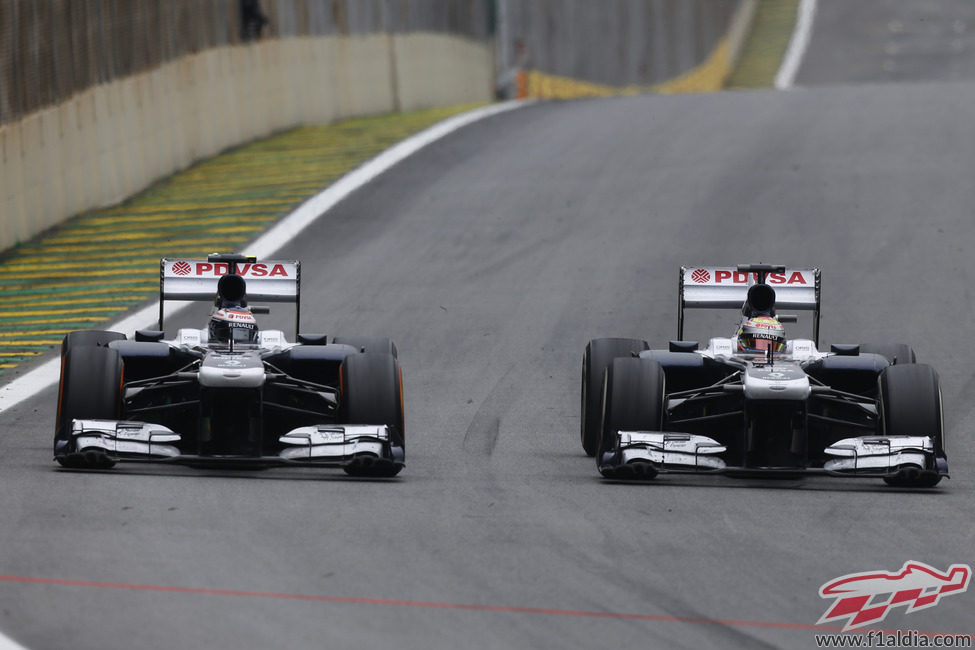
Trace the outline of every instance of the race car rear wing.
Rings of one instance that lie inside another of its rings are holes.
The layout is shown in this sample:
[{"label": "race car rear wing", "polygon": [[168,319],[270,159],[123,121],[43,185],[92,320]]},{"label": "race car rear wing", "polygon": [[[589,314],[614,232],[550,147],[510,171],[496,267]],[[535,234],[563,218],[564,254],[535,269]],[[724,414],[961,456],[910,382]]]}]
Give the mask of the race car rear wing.
[{"label": "race car rear wing", "polygon": [[160,259],[160,296],[159,329],[164,330],[164,303],[168,300],[213,301],[217,293],[218,281],[223,276],[233,272],[239,275],[246,281],[246,298],[250,301],[295,303],[296,335],[300,325],[300,262],[296,260],[268,260],[257,262],[255,257],[231,254],[209,255],[206,260],[196,259],[166,258]]},{"label": "race car rear wing", "polygon": [[735,267],[680,267],[679,292],[678,339],[683,340],[684,309],[697,308],[724,309],[729,308],[741,309],[746,299],[749,287],[755,284],[767,284],[775,290],[775,306],[779,309],[813,311],[813,339],[818,347],[821,300],[821,279],[819,269],[790,269],[782,265],[739,265]]}]

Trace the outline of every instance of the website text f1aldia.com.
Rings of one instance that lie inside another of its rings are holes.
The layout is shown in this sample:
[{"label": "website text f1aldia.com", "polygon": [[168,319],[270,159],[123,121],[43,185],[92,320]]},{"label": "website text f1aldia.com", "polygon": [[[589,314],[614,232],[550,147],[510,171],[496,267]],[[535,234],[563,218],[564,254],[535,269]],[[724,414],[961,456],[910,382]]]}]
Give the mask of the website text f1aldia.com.
[{"label": "website text f1aldia.com", "polygon": [[815,638],[816,648],[975,648],[975,635],[955,634],[927,634],[913,630],[879,631],[875,630],[867,632],[843,634],[817,634]]}]

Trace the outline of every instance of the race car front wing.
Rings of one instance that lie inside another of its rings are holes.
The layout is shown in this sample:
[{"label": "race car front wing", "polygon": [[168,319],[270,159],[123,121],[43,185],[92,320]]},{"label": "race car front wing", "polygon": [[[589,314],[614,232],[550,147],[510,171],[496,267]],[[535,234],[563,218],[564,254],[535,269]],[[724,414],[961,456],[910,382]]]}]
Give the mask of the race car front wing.
[{"label": "race car front wing", "polygon": [[843,439],[825,448],[824,453],[832,458],[824,463],[823,467],[747,467],[729,466],[719,455],[726,451],[726,447],[710,437],[688,433],[643,431],[617,431],[615,446],[599,455],[598,462],[600,473],[607,478],[622,479],[652,478],[661,473],[777,474],[784,475],[807,474],[823,474],[833,476],[874,478],[892,478],[929,473],[948,476],[947,461],[937,455],[930,436],[866,436]]},{"label": "race car front wing", "polygon": [[320,425],[299,427],[279,437],[279,441],[286,445],[277,455],[259,456],[205,456],[182,453],[177,445],[181,440],[181,435],[162,425],[132,421],[92,420],[73,420],[70,440],[62,442],[56,450],[56,458],[80,460],[79,465],[107,467],[121,461],[167,463],[194,465],[205,464],[279,466],[291,465],[327,467],[360,468],[403,467],[405,458],[404,447],[385,425]]}]

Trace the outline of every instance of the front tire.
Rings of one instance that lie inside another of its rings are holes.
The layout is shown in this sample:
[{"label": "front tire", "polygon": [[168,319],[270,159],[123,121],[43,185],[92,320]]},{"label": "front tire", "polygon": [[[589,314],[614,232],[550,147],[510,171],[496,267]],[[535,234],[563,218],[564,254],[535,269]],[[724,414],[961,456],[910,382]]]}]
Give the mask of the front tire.
[{"label": "front tire", "polygon": [[[100,330],[79,330],[67,333],[62,340],[61,349],[61,377],[62,385],[66,375],[66,358],[69,352],[77,348],[92,347],[100,347],[105,348],[113,341],[126,339],[125,335],[117,332]],[[63,434],[66,438],[66,432],[63,432],[63,420],[61,416],[61,399],[62,391],[59,391],[59,404],[55,430],[56,437]]]},{"label": "front tire", "polygon": [[378,353],[389,354],[395,358],[398,358],[398,351],[394,343],[388,338],[364,336],[338,336],[333,338],[332,343],[348,345],[354,347],[363,353]]},{"label": "front tire", "polygon": [[649,349],[647,341],[625,338],[603,338],[591,340],[585,348],[582,365],[581,392],[580,435],[582,446],[588,456],[594,456],[599,446],[602,432],[602,393],[604,372],[614,359],[619,357],[632,358],[633,354]]},{"label": "front tire", "polygon": [[121,340],[126,340],[126,336],[118,332],[99,330],[80,330],[67,333],[62,342],[61,352],[63,356],[67,351],[76,347],[94,346],[101,347],[107,347],[112,341]]},{"label": "front tire", "polygon": [[59,388],[56,430],[54,440],[54,450],[56,461],[64,467],[81,468],[107,468],[116,464],[101,452],[87,453],[83,450],[71,449],[71,424],[73,419],[95,419],[120,420],[122,403],[123,365],[122,358],[117,350],[95,345],[77,346],[69,346],[62,362],[62,373]]},{"label": "front tire", "polygon": [[[880,410],[884,435],[927,435],[932,438],[936,458],[946,459],[943,420],[943,413],[940,381],[936,371],[929,364],[899,363],[884,369],[879,378]],[[930,467],[921,472],[905,472],[902,476],[890,477],[883,479],[890,485],[902,487],[932,487],[941,481],[941,475]]]},{"label": "front tire", "polygon": [[658,467],[650,462],[640,461],[623,464],[621,458],[616,457],[619,431],[661,431],[664,425],[665,405],[665,375],[661,364],[655,360],[636,358],[616,358],[606,370],[604,376],[601,437],[597,459],[597,468],[604,477],[614,479],[652,479],[658,474]]},{"label": "front tire", "polygon": [[[405,449],[405,430],[401,368],[398,362],[391,354],[364,353],[348,355],[342,364],[340,372],[341,378],[341,419],[343,423],[354,424],[383,425],[389,427],[391,442]],[[370,456],[357,459],[344,468],[347,473],[354,476],[391,477],[399,473],[403,466],[402,462],[394,462],[387,459],[378,459]]]},{"label": "front tire", "polygon": [[604,393],[602,413],[601,440],[599,447],[600,454],[610,451],[616,444],[617,431],[659,431],[663,429],[665,391],[665,374],[660,363],[651,359],[629,358],[616,358],[606,370],[604,381]]}]

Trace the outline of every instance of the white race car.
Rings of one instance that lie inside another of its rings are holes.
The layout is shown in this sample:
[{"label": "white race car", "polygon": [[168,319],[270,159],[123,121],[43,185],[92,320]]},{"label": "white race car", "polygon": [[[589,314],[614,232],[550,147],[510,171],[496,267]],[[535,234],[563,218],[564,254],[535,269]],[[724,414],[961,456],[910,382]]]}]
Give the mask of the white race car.
[{"label": "white race car", "polygon": [[[665,472],[792,476],[810,473],[856,477],[878,477],[895,486],[932,487],[948,474],[939,377],[930,365],[916,363],[914,351],[907,344],[833,344],[828,352],[819,350],[820,270],[769,265],[741,265],[737,267],[693,267],[680,269],[678,336],[664,349],[651,349],[645,340],[618,338],[599,338],[589,342],[583,356],[581,434],[584,451],[595,456],[599,471],[607,478],[650,478]],[[684,308],[740,308],[743,323],[736,337],[711,339],[702,350],[696,341],[683,341]],[[781,322],[796,322],[797,316],[777,315],[777,308],[812,311],[813,339],[784,339]]]},{"label": "white race car", "polygon": [[[161,259],[159,330],[139,331],[131,341],[122,333],[90,330],[70,332],[64,340],[53,458],[65,468],[107,468],[119,461],[165,462],[201,466],[339,466],[352,475],[394,477],[404,466],[405,455],[402,377],[395,345],[388,339],[368,337],[337,337],[328,342],[323,334],[297,334],[300,323],[300,264],[296,261],[263,261],[240,255],[214,255],[205,260]],[[171,340],[164,339],[164,303],[169,300],[214,300],[210,323],[205,329],[179,329]],[[266,307],[250,307],[250,300],[295,304],[297,342],[288,342],[281,330],[259,330],[254,314],[268,313]]]}]

